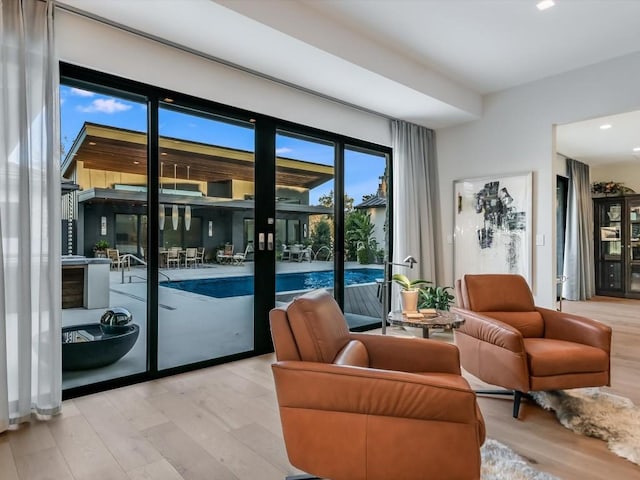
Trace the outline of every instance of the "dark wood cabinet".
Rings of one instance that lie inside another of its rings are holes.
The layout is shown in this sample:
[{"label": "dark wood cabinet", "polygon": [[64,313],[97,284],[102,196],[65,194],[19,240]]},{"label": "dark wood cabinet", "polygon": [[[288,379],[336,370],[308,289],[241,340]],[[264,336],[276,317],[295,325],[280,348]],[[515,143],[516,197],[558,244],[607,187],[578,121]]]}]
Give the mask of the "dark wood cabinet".
[{"label": "dark wood cabinet", "polygon": [[630,196],[594,198],[594,234],[596,277],[596,294],[600,295],[636,298],[640,298],[640,195],[628,195]]}]

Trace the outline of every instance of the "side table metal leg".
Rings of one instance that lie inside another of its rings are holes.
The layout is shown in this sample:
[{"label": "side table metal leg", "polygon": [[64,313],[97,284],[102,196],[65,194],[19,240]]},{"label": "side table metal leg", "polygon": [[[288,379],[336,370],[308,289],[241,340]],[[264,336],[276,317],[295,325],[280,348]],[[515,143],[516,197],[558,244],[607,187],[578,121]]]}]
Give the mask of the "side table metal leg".
[{"label": "side table metal leg", "polygon": [[423,332],[422,338],[429,338],[429,329],[428,327],[424,327],[422,328]]}]

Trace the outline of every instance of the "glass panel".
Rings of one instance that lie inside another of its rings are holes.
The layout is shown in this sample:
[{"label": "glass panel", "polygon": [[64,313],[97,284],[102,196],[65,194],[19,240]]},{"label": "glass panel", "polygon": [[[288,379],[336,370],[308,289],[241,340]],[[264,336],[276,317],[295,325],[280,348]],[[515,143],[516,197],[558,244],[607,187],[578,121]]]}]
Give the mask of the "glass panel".
[{"label": "glass panel", "polygon": [[[147,364],[146,340],[147,330],[147,267],[143,260],[146,245],[147,185],[147,122],[146,99],[94,85],[63,82],[60,87],[62,164],[62,176],[78,185],[80,190],[62,194],[65,239],[62,254],[62,324],[63,390],[143,372]],[[101,319],[109,324],[101,325]]]},{"label": "glass panel", "polygon": [[637,202],[632,202],[629,209],[629,229],[630,251],[630,255],[631,261],[640,261],[640,204]]},{"label": "glass panel", "polygon": [[249,253],[253,251],[253,238],[247,238],[245,224],[254,219],[254,130],[252,124],[239,122],[163,102],[159,113],[160,135],[160,202],[159,261],[161,265],[159,291],[158,368],[165,369],[249,351],[254,349],[254,267]]},{"label": "glass panel", "polygon": [[345,195],[348,199],[345,215],[345,278],[344,311],[350,325],[359,327],[381,322],[382,298],[383,260],[387,252],[387,179],[386,174],[387,156],[376,152],[364,151],[348,148],[345,151]]},{"label": "glass panel", "polygon": [[276,258],[276,304],[288,301],[302,292],[323,286],[332,291],[334,287],[333,257],[334,171],[335,145],[318,139],[300,136],[289,132],[279,131],[276,136],[276,240],[278,247]]},{"label": "glass panel", "polygon": [[630,269],[629,290],[632,292],[636,292],[636,293],[640,292],[640,265],[636,264],[630,265]]},{"label": "glass panel", "polygon": [[617,260],[621,259],[622,249],[622,233],[621,229],[622,211],[622,203],[612,203],[603,205],[600,221],[600,232],[601,250],[604,260]]}]

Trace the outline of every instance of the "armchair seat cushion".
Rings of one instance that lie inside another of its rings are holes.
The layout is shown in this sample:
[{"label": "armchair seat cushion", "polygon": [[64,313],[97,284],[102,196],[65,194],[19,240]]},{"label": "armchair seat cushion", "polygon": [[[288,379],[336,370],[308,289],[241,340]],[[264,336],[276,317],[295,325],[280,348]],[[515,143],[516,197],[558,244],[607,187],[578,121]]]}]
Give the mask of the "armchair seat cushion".
[{"label": "armchair seat cushion", "polygon": [[567,374],[600,372],[609,371],[609,357],[607,352],[598,348],[578,343],[546,338],[525,338],[524,343],[531,375],[537,377],[560,375]]}]

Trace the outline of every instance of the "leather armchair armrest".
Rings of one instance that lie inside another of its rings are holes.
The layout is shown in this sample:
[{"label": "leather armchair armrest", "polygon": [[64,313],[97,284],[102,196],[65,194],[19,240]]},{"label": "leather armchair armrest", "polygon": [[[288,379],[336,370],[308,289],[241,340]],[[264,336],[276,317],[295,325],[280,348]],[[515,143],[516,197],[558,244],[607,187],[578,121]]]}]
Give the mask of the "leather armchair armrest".
[{"label": "leather armchair armrest", "polygon": [[496,319],[468,310],[457,307],[453,307],[451,311],[465,318],[465,323],[459,327],[458,331],[482,341],[487,342],[516,353],[520,353],[524,352],[524,344],[522,335],[520,331],[508,324]]},{"label": "leather armchair armrest", "polygon": [[363,343],[368,351],[371,368],[410,372],[433,372],[461,374],[459,352],[456,346],[438,341],[419,338],[398,337],[368,334],[351,333],[350,337]]},{"label": "leather armchair armrest", "polygon": [[477,422],[481,425],[483,420],[477,416],[475,393],[469,388],[460,388],[459,378],[453,380],[441,375],[428,376],[402,372],[310,362],[291,361],[275,362],[272,366],[280,408],[294,408],[331,411],[432,421],[461,423],[466,424]]},{"label": "leather armchair armrest", "polygon": [[612,329],[608,326],[600,322],[584,317],[567,313],[539,307],[535,308],[542,316],[545,326],[545,337],[559,340],[563,340],[588,345],[599,348],[610,353]]}]

